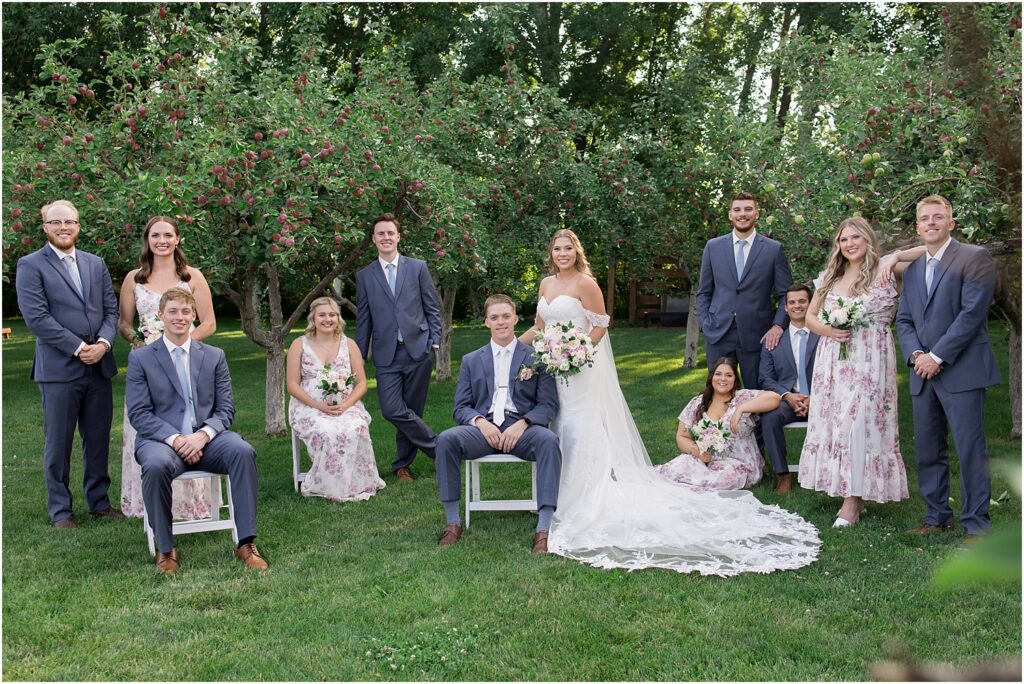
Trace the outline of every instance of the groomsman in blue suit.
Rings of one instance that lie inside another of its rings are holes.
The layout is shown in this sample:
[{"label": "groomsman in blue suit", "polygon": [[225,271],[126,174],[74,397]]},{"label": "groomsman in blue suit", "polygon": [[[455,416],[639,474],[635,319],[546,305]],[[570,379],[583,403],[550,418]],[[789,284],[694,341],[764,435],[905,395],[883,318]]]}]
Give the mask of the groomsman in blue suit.
[{"label": "groomsman in blue suit", "polygon": [[30,377],[37,382],[42,397],[44,445],[43,459],[50,520],[56,528],[75,529],[69,483],[71,451],[76,425],[81,433],[84,468],[84,490],[89,511],[95,516],[118,518],[122,515],[110,504],[108,464],[110,433],[113,409],[111,379],[117,372],[112,350],[118,318],[118,307],[108,269],[101,258],[76,248],[80,227],[78,210],[69,201],[59,200],[42,208],[42,228],[48,242],[43,248],[18,260],[16,275],[18,305],[27,326],[36,338],[34,359]]},{"label": "groomsman in blue suit", "polygon": [[160,340],[133,351],[129,356],[126,384],[126,404],[129,420],[137,432],[135,456],[141,467],[142,489],[147,518],[156,538],[157,553],[156,568],[166,574],[174,573],[180,565],[173,535],[171,507],[173,479],[189,469],[229,474],[238,542],[234,555],[250,568],[264,570],[269,566],[255,546],[258,481],[255,450],[238,434],[230,430],[235,412],[231,382],[224,351],[192,339],[190,334],[196,317],[195,300],[190,291],[171,287],[160,297],[159,316],[164,325],[164,333]]},{"label": "groomsman in blue suit", "polygon": [[742,192],[733,197],[729,212],[729,221],[733,229],[729,234],[710,239],[704,248],[696,300],[701,325],[705,338],[708,366],[716,359],[727,355],[738,360],[744,385],[749,388],[758,388],[762,343],[770,352],[777,346],[787,324],[787,317],[783,305],[775,312],[772,297],[774,291],[777,302],[784,303],[786,290],[792,283],[792,275],[781,243],[757,233],[755,225],[760,212],[753,194]]},{"label": "groomsman in blue suit", "polygon": [[454,418],[459,425],[443,432],[438,439],[436,467],[440,497],[446,514],[446,524],[439,542],[440,547],[458,543],[462,533],[459,505],[461,490],[460,470],[463,461],[476,459],[491,453],[509,453],[537,464],[537,499],[539,515],[532,552],[546,554],[549,525],[557,503],[561,464],[561,453],[556,435],[547,426],[557,415],[558,401],[554,378],[535,366],[534,351],[515,337],[515,326],[518,320],[512,300],[504,294],[490,296],[485,303],[485,325],[492,331],[489,344],[463,357],[455,398]]},{"label": "groomsman in blue suit", "polygon": [[807,419],[808,414],[815,355],[819,337],[805,326],[805,317],[811,298],[811,289],[805,284],[793,284],[786,291],[785,309],[789,319],[789,325],[778,346],[769,351],[767,347],[762,348],[760,367],[760,388],[778,393],[783,400],[777,409],[761,415],[761,425],[766,449],[778,478],[775,494],[789,493],[793,486],[792,475],[789,471],[784,429],[787,424]]},{"label": "groomsman in blue suit", "polygon": [[376,370],[377,389],[382,415],[396,427],[396,454],[391,468],[399,481],[412,482],[413,478],[410,467],[419,449],[434,459],[437,435],[422,419],[436,353],[442,334],[438,296],[426,262],[399,255],[400,223],[392,214],[384,214],[373,221],[372,238],[378,252],[378,259],[357,273],[357,321],[356,342],[365,359],[371,350]]},{"label": "groomsman in blue suit", "polygon": [[985,388],[1001,381],[987,331],[987,319],[995,288],[994,261],[985,248],[961,243],[951,237],[955,224],[951,204],[942,196],[932,194],[917,204],[917,231],[925,245],[926,253],[910,264],[903,275],[903,287],[896,322],[900,345],[913,371],[909,378],[913,407],[916,458],[920,488],[928,509],[922,526],[911,531],[917,534],[953,531],[953,513],[949,503],[949,463],[947,425],[952,434],[960,462],[961,522],[970,540],[990,530],[989,503],[992,490],[984,431]]}]

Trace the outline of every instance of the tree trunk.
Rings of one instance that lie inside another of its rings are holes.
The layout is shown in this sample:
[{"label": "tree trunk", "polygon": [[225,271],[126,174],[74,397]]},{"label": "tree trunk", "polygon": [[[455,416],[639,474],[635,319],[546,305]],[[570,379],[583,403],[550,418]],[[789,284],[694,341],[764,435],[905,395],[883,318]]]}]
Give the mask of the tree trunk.
[{"label": "tree trunk", "polygon": [[[767,109],[767,122],[776,117],[778,99],[781,86],[782,71],[780,65],[776,65],[771,71],[770,80],[770,86]],[[794,14],[792,7],[786,5],[784,12],[779,33],[779,40],[780,48],[787,38],[789,33]]]},{"label": "tree trunk", "polygon": [[697,309],[696,287],[691,286],[689,297],[689,302],[687,322],[684,343],[684,355],[682,367],[687,368],[695,368],[697,364],[697,360],[699,341],[700,324]]},{"label": "tree trunk", "polygon": [[458,288],[457,284],[447,284],[440,288],[442,335],[436,359],[436,381],[441,382],[449,380],[452,376],[451,363],[452,322],[456,295]]},{"label": "tree trunk", "polygon": [[265,393],[265,434],[272,436],[278,436],[286,434],[285,408],[285,354],[281,344],[267,350]]}]

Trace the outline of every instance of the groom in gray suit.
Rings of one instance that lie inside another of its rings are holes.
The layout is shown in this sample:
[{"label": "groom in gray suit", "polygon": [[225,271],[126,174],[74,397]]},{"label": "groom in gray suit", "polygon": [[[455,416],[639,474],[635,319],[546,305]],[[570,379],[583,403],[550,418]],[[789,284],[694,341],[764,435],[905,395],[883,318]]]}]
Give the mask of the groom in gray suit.
[{"label": "groom in gray suit", "polygon": [[158,315],[164,324],[164,334],[160,340],[130,352],[126,383],[126,402],[129,420],[137,432],[135,456],[141,467],[142,491],[148,520],[156,538],[158,570],[169,574],[175,572],[179,565],[172,529],[171,500],[173,479],[188,469],[229,474],[235,512],[235,525],[239,542],[235,552],[237,558],[253,569],[266,569],[268,565],[255,546],[258,482],[254,448],[229,429],[235,412],[230,376],[223,351],[192,339],[190,333],[196,317],[194,297],[188,290],[171,288],[161,296]]},{"label": "groom in gray suit", "polygon": [[515,326],[518,320],[512,299],[499,293],[488,298],[485,303],[485,325],[492,331],[489,344],[464,356],[455,396],[454,417],[458,425],[443,432],[438,439],[436,467],[440,497],[446,513],[446,524],[439,542],[440,547],[458,543],[462,533],[459,505],[461,490],[460,470],[462,462],[497,452],[508,453],[537,463],[538,509],[539,516],[532,551],[546,554],[549,525],[557,503],[561,464],[561,455],[557,437],[547,426],[558,412],[558,401],[554,378],[539,368],[534,369],[534,351],[515,337]]},{"label": "groom in gray suit", "polygon": [[704,248],[696,298],[701,327],[705,337],[707,362],[710,366],[718,357],[729,356],[738,360],[744,385],[749,388],[759,388],[759,368],[762,342],[770,352],[777,346],[787,324],[787,317],[783,305],[773,312],[772,292],[780,304],[784,302],[786,289],[792,284],[792,275],[781,243],[757,233],[755,225],[760,212],[753,194],[743,192],[736,195],[730,204],[729,219],[733,229],[729,234],[710,239]]},{"label": "groom in gray suit", "polygon": [[31,378],[37,382],[43,401],[44,464],[49,516],[55,528],[75,528],[69,484],[71,451],[76,424],[81,434],[84,466],[84,489],[89,511],[96,516],[120,518],[120,512],[112,508],[108,495],[110,480],[108,472],[109,442],[113,408],[111,379],[117,371],[111,348],[116,335],[118,307],[109,273],[103,259],[75,248],[80,229],[78,209],[64,199],[42,207],[43,230],[48,242],[43,248],[18,260],[16,275],[16,288],[19,307],[27,326],[36,338]]},{"label": "groom in gray suit", "polygon": [[960,463],[962,509],[960,520],[970,540],[990,530],[989,503],[992,490],[984,431],[985,388],[1001,381],[988,335],[987,319],[995,288],[994,260],[985,248],[961,243],[950,236],[955,226],[951,204],[943,196],[931,195],[917,204],[917,231],[925,245],[927,252],[909,265],[902,277],[903,287],[896,322],[900,345],[913,372],[910,376],[914,423],[915,447],[920,489],[928,509],[922,526],[911,531],[918,534],[953,531],[953,513],[949,503],[949,458],[946,427],[950,427]]},{"label": "groom in gray suit", "polygon": [[357,319],[356,342],[364,358],[368,358],[371,350],[376,370],[377,389],[382,415],[396,427],[396,454],[391,468],[400,481],[411,482],[413,478],[410,468],[418,448],[433,459],[437,442],[436,433],[422,420],[436,351],[441,341],[441,322],[437,293],[425,261],[399,256],[400,224],[392,214],[384,214],[373,221],[372,238],[378,252],[378,259],[357,273]]}]

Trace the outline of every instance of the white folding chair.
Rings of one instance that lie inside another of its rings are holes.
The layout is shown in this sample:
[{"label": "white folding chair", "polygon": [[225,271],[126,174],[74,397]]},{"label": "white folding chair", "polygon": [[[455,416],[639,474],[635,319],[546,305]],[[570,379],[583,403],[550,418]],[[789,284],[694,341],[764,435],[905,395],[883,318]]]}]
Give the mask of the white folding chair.
[{"label": "white folding chair", "polygon": [[[470,524],[471,511],[496,511],[500,510],[513,511],[534,511],[538,510],[537,501],[537,468],[535,462],[530,462],[510,454],[495,453],[477,459],[465,461],[466,499],[464,524],[467,529]],[[482,499],[480,489],[480,464],[487,463],[514,463],[512,462],[530,463],[532,470],[532,499],[506,500]]]},{"label": "white folding chair", "polygon": [[300,483],[304,481],[308,471],[301,471],[301,463],[303,444],[300,438],[292,431],[291,438],[292,462],[293,485],[295,493],[300,491]]},{"label": "white folding chair", "polygon": [[[806,430],[809,424],[805,421],[797,421],[788,424],[784,426],[784,429],[802,429]],[[798,472],[798,463],[796,464],[788,464],[789,468],[789,472],[795,474]],[[798,458],[799,460],[799,453]]]},{"label": "white folding chair", "polygon": [[[239,543],[235,523],[234,506],[229,475],[196,470],[186,471],[177,477],[174,481],[208,478],[210,482],[209,517],[195,520],[173,521],[172,532],[175,536],[185,534],[213,531],[230,530],[234,544]],[[154,533],[149,524],[148,517],[144,509],[143,514],[143,523],[150,555],[155,557],[156,551]],[[225,505],[221,484],[222,478],[226,489],[227,502]],[[222,508],[227,508],[227,519],[221,519]]]}]

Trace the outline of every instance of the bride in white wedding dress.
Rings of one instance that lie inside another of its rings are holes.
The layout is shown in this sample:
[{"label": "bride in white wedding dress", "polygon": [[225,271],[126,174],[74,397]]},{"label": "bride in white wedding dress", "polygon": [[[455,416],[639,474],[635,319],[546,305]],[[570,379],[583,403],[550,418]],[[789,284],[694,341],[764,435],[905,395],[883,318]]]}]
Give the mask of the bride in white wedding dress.
[{"label": "bride in white wedding dress", "polygon": [[558,230],[549,245],[549,260],[553,273],[541,282],[536,324],[519,339],[529,345],[546,323],[571,322],[598,342],[594,365],[558,384],[560,407],[553,429],[559,438],[563,457],[558,503],[548,538],[548,551],[602,568],[640,569],[654,567],[719,576],[799,568],[816,560],[820,543],[816,528],[801,517],[776,506],[762,505],[749,491],[698,492],[664,479],[655,471],[619,387],[601,290],[591,275],[581,244],[572,230]]}]

